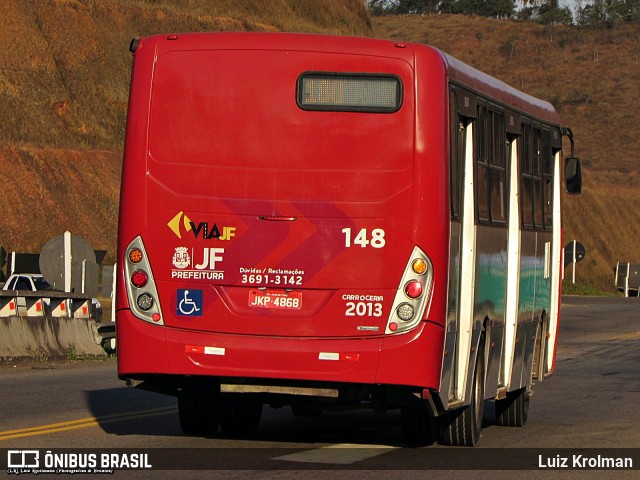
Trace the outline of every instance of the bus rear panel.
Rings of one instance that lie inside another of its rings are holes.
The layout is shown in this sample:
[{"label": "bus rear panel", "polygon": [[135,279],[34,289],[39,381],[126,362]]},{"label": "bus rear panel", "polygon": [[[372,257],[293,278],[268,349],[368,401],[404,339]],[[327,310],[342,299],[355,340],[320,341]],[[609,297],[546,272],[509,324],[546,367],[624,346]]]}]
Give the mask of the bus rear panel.
[{"label": "bus rear panel", "polygon": [[[415,174],[415,109],[414,74],[410,57],[387,43],[387,51],[355,45],[353,53],[336,54],[336,42],[292,49],[288,38],[265,44],[249,36],[186,36],[143,39],[135,54],[120,226],[120,250],[128,277],[142,269],[151,280],[139,289],[126,280],[119,289],[118,316],[120,375],[125,376],[150,373],[407,385],[438,388],[442,347],[442,315],[422,321],[432,304],[432,287],[436,267],[442,271],[446,264],[424,249],[444,246],[446,237],[419,242],[417,236],[424,231],[442,231],[445,215],[437,208],[418,219],[414,216],[418,184]],[[146,292],[154,305],[145,312],[132,302]],[[127,256],[132,247],[144,252],[142,263],[133,263]],[[412,272],[411,261],[425,263],[425,272]],[[405,283],[410,283],[417,298],[405,297]],[[438,189],[430,189],[434,206],[440,203]]]}]

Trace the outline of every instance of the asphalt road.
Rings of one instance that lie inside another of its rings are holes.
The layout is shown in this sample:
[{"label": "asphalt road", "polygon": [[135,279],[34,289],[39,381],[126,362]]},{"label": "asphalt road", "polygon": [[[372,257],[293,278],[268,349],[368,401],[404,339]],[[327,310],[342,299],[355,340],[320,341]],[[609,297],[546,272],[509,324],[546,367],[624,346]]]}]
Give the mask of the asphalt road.
[{"label": "asphalt road", "polygon": [[[320,478],[331,470],[345,478],[425,478],[432,475],[426,470],[439,469],[438,478],[532,478],[612,478],[640,478],[640,472],[581,469],[551,471],[541,464],[550,465],[559,457],[576,455],[631,456],[637,470],[640,464],[640,298],[563,297],[556,375],[535,385],[527,426],[518,429],[491,425],[491,409],[488,401],[480,449],[455,449],[440,447],[409,448],[403,443],[399,413],[344,412],[323,414],[320,418],[294,418],[289,408],[276,409],[265,407],[258,437],[241,439],[188,437],[180,431],[175,398],[126,388],[116,375],[116,361],[6,365],[0,366],[0,470],[6,466],[6,449],[37,449],[68,452],[107,451],[148,452],[154,468],[149,471],[116,470],[116,474],[142,478],[202,477],[202,471],[193,468],[203,464],[209,478],[246,478],[248,470],[256,478]],[[181,467],[185,471],[163,470]]]}]

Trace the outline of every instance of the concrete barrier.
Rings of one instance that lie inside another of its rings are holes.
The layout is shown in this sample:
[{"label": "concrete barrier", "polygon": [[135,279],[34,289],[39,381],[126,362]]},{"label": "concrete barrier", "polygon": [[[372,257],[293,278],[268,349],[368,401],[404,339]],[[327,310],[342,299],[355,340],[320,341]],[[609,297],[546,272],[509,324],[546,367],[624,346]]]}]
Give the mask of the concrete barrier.
[{"label": "concrete barrier", "polygon": [[37,317],[0,317],[0,362],[6,362],[30,359],[40,361],[57,358],[75,359],[80,358],[101,358],[106,357],[106,351],[100,346],[101,338],[98,333],[95,321],[90,319],[62,318],[57,318],[49,316]]},{"label": "concrete barrier", "polygon": [[76,311],[77,316],[69,315],[69,308],[70,301],[52,300],[52,305],[59,305],[65,303],[64,311],[59,312],[60,316],[53,315],[40,299],[27,298],[27,315],[20,315],[17,305],[16,297],[0,297],[0,362],[8,362],[20,360],[28,360],[45,361],[51,359],[103,358],[107,355],[101,344],[102,339],[98,332],[98,328],[94,318],[89,315],[91,302],[86,299],[78,299]]}]

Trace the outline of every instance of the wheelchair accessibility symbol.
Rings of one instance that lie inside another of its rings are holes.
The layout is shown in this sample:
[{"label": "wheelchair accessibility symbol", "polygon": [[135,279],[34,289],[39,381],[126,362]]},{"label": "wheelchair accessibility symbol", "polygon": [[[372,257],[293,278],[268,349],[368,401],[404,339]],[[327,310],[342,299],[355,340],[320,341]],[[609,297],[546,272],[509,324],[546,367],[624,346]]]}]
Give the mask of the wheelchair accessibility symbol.
[{"label": "wheelchair accessibility symbol", "polygon": [[177,315],[188,316],[202,316],[202,290],[178,289],[177,294]]}]

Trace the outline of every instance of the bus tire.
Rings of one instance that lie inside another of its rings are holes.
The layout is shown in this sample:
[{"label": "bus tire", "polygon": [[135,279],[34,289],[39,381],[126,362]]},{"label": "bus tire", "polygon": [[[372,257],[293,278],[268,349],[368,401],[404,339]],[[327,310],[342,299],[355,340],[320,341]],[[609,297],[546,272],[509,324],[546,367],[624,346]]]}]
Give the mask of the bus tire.
[{"label": "bus tire", "polygon": [[484,410],[484,376],[485,372],[484,355],[484,341],[481,341],[478,351],[473,380],[473,386],[471,400],[470,404],[450,413],[443,418],[443,427],[440,434],[439,443],[446,445],[457,446],[475,446],[479,443],[482,426],[482,422]]},{"label": "bus tire", "polygon": [[185,388],[180,391],[178,395],[178,402],[179,418],[182,431],[188,435],[213,435],[217,432],[220,421],[217,407],[212,393],[204,389],[192,388]]},{"label": "bus tire", "polygon": [[260,423],[263,405],[258,401],[245,394],[226,394],[222,396],[220,404],[220,421],[223,434],[232,437],[239,437],[252,436],[256,434]]},{"label": "bus tire", "polygon": [[297,405],[292,405],[291,408],[292,413],[295,417],[310,418],[317,418],[322,416],[323,411],[320,409],[314,409],[309,407]]},{"label": "bus tire", "polygon": [[524,426],[528,418],[529,403],[530,395],[525,387],[519,390],[507,393],[507,397],[503,399],[495,401],[496,417],[496,424],[502,426],[520,427]]},{"label": "bus tire", "polygon": [[423,406],[418,407],[403,407],[401,411],[402,429],[405,442],[411,445],[431,445],[438,439],[437,424],[436,419],[429,414],[428,410]]}]

